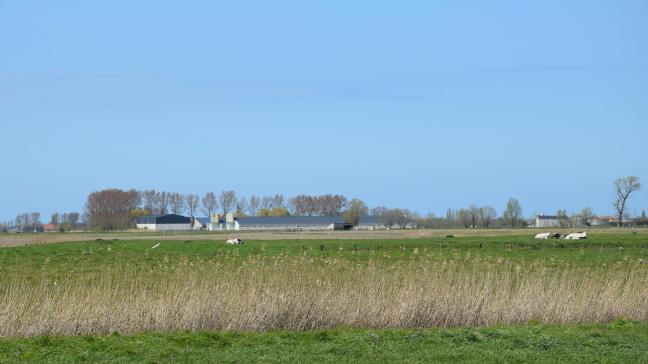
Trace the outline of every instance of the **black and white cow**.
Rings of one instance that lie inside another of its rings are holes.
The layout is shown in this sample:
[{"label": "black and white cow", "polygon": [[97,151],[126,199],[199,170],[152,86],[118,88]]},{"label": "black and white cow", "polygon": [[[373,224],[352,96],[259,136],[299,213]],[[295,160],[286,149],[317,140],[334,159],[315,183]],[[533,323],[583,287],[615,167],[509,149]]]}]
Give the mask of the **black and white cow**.
[{"label": "black and white cow", "polygon": [[244,241],[240,239],[236,238],[232,239],[228,239],[226,242],[226,244],[230,244],[235,245],[244,244]]}]

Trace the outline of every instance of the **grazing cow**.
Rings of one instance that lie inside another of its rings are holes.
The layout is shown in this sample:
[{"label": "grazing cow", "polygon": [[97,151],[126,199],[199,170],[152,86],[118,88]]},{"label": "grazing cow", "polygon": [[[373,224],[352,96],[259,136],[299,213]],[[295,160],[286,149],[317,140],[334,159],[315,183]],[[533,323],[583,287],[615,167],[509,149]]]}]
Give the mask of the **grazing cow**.
[{"label": "grazing cow", "polygon": [[560,239],[562,235],[559,233],[552,233],[548,232],[546,233],[541,233],[536,235],[535,238],[536,239]]},{"label": "grazing cow", "polygon": [[587,239],[587,233],[585,232],[578,232],[576,233],[572,233],[566,236],[565,239],[568,240],[574,240]]},{"label": "grazing cow", "polygon": [[244,241],[240,239],[236,238],[232,239],[230,239],[226,241],[226,244],[238,245],[239,244],[244,244]]}]

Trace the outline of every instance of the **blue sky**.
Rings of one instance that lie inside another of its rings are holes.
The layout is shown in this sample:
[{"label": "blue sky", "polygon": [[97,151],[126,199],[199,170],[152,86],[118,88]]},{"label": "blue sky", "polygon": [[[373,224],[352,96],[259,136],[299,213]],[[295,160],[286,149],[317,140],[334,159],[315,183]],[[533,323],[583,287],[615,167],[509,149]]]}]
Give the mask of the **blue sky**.
[{"label": "blue sky", "polygon": [[448,207],[459,208],[473,203],[493,205],[501,214],[508,197],[518,197],[527,216],[534,212],[577,211],[589,205],[599,214],[611,213],[613,181],[617,176],[638,175],[647,185],[631,202],[631,211],[648,208],[648,159],[645,154],[648,131],[648,7],[647,1],[401,1],[233,1],[109,1],[0,1],[0,154],[3,166],[0,181],[0,221],[12,219],[18,213],[35,210],[47,215],[54,211],[81,210],[88,192],[109,187],[170,190],[187,193],[234,189],[243,195],[340,193],[365,199],[370,206],[383,205],[443,214]]}]

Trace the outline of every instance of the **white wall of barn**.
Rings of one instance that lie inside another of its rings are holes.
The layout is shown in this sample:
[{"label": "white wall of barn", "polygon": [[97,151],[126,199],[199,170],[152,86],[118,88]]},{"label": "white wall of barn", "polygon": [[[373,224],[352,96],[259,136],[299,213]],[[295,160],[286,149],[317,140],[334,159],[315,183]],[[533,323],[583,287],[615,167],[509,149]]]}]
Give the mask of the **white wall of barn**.
[{"label": "white wall of barn", "polygon": [[156,230],[156,224],[136,224],[137,229],[155,230]]}]

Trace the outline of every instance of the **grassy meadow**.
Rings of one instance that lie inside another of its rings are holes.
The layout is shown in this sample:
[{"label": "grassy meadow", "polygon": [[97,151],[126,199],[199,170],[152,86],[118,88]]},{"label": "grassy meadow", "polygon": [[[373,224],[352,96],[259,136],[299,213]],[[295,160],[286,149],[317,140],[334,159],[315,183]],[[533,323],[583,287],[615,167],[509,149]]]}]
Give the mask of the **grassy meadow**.
[{"label": "grassy meadow", "polygon": [[443,362],[478,363],[642,363],[648,362],[648,324],[627,321],[616,321],[608,324],[574,325],[544,325],[504,326],[473,328],[429,329],[403,329],[385,330],[337,328],[332,330],[247,332],[197,332],[149,333],[126,336],[115,333],[110,335],[0,339],[0,362],[71,363],[264,363],[435,363]]},{"label": "grassy meadow", "polygon": [[[261,361],[303,360],[332,361],[375,361],[381,351],[385,361],[396,356],[388,351],[412,346],[410,361],[478,359],[475,353],[504,347],[521,349],[510,361],[522,361],[540,350],[548,362],[574,347],[581,347],[569,357],[584,360],[600,346],[603,358],[638,360],[645,357],[648,340],[648,274],[648,235],[644,232],[591,233],[588,241],[534,240],[531,233],[519,231],[528,235],[435,237],[414,239],[252,240],[236,247],[212,240],[128,240],[106,239],[0,248],[0,338],[0,360],[15,358],[39,361],[45,351],[65,362],[72,357],[92,361],[122,361],[117,354],[109,358],[111,346],[128,347],[123,341],[165,346],[164,350],[135,349],[133,361],[161,360],[184,355],[202,355],[203,360],[239,361],[266,346],[302,345],[297,349]],[[186,340],[190,353],[179,347],[176,340]],[[372,341],[379,340],[381,350],[371,349]],[[528,344],[536,341],[548,343],[547,347]],[[320,340],[318,335],[331,336],[333,341]],[[468,335],[469,339],[454,340],[455,335]],[[584,343],[576,339],[581,336],[588,338]],[[257,339],[261,346],[249,344]],[[408,342],[412,336],[423,338]]]}]

